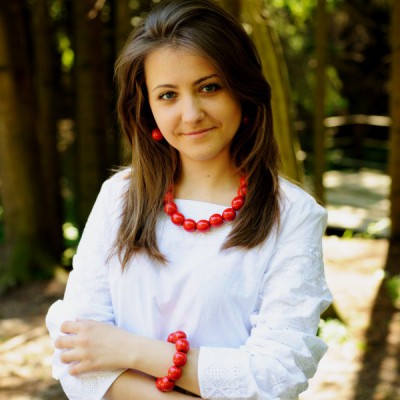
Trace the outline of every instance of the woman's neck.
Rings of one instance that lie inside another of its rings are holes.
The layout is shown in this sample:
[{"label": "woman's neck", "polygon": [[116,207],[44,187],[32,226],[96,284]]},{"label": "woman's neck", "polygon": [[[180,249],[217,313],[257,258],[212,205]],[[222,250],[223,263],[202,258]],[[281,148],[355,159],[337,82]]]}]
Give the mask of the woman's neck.
[{"label": "woman's neck", "polygon": [[240,177],[235,174],[235,168],[231,165],[223,164],[217,165],[210,163],[199,162],[197,163],[186,163],[182,165],[182,171],[180,176],[175,184],[174,191],[175,198],[196,200],[209,202],[219,204],[229,205],[231,200],[236,194],[239,183]]}]

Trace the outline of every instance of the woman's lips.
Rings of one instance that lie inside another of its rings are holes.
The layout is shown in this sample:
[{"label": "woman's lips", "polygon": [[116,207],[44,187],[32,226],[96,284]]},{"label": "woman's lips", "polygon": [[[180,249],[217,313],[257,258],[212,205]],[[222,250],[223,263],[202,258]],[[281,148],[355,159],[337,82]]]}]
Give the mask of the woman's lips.
[{"label": "woman's lips", "polygon": [[214,128],[206,128],[205,129],[195,130],[197,131],[186,132],[182,134],[185,136],[193,136],[202,134],[207,132],[213,129]]}]

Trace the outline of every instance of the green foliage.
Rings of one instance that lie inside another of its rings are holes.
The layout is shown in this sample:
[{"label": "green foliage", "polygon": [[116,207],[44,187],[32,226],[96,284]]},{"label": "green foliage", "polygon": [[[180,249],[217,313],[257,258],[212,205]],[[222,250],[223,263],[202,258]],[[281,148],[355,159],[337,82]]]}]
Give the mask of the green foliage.
[{"label": "green foliage", "polygon": [[[298,27],[305,28],[308,23],[309,25],[310,19],[313,15],[316,5],[316,0],[267,0],[265,5],[270,5],[276,9],[285,9],[289,14],[292,20]],[[328,12],[333,11],[340,5],[345,1],[343,0],[327,0],[327,8]]]},{"label": "green foliage", "polygon": [[34,280],[48,279],[52,276],[55,266],[55,261],[51,257],[45,247],[28,239],[20,238],[12,247],[12,252],[7,259],[7,264],[1,263],[0,266],[0,293],[18,284]]},{"label": "green foliage", "polygon": [[[315,99],[309,94],[313,93],[316,63],[315,58],[315,17],[316,0],[266,0],[264,3],[267,15],[281,38],[288,66],[292,92],[292,97],[296,107],[297,118],[308,120],[314,111]],[[343,85],[336,70],[332,65],[327,65],[326,115],[336,115],[347,106],[347,102],[341,93]],[[332,12],[341,4],[343,0],[328,0],[327,5],[328,12]]]},{"label": "green foliage", "polygon": [[79,236],[79,231],[77,227],[73,224],[70,222],[65,222],[62,227],[63,231],[63,235],[64,237],[67,241],[75,243],[78,240]]},{"label": "green foliage", "polygon": [[74,64],[75,54],[71,46],[71,44],[70,40],[67,35],[63,32],[59,30],[57,37],[57,45],[61,58],[61,62],[62,68],[64,72],[69,72],[72,68]]},{"label": "green foliage", "polygon": [[4,241],[5,240],[4,235],[4,219],[3,214],[4,216],[4,210],[2,206],[0,204],[0,243],[1,245]]},{"label": "green foliage", "polygon": [[65,17],[66,11],[65,4],[65,0],[51,0],[49,6],[49,14],[52,20],[57,22],[61,20]]},{"label": "green foliage", "polygon": [[285,11],[293,22],[295,26],[299,27],[304,28],[312,13],[315,7],[315,0],[304,0],[300,1],[296,0],[271,0],[266,3],[271,6],[277,10],[280,9]]},{"label": "green foliage", "polygon": [[343,232],[342,237],[344,239],[350,239],[354,238],[363,239],[372,239],[374,236],[367,231],[368,232],[355,232],[351,229],[347,229]]},{"label": "green foliage", "polygon": [[342,110],[348,109],[348,101],[341,93],[342,87],[343,89],[343,84],[339,77],[336,69],[332,66],[327,65],[327,93],[326,114],[331,115],[340,114]]},{"label": "green foliage", "polygon": [[347,229],[343,232],[342,237],[344,239],[360,238],[363,239],[371,239],[382,236],[386,230],[390,228],[390,218],[382,218],[376,222],[370,223],[364,232],[355,232],[351,229]]},{"label": "green foliage", "polygon": [[70,247],[66,249],[65,249],[62,254],[61,257],[61,265],[64,267],[68,268],[72,266],[72,262],[73,258],[76,253],[76,247]]},{"label": "green foliage", "polygon": [[63,223],[63,235],[66,248],[63,252],[61,256],[61,264],[65,267],[71,267],[72,263],[73,256],[75,255],[78,243],[80,237],[78,228],[74,224],[70,222]]},{"label": "green foliage", "polygon": [[392,277],[388,278],[386,283],[389,294],[395,306],[396,307],[400,309],[400,274]]},{"label": "green foliage", "polygon": [[342,235],[342,238],[345,239],[350,239],[354,237],[354,232],[350,229],[346,229]]},{"label": "green foliage", "polygon": [[129,8],[133,10],[136,10],[140,8],[140,1],[136,0],[130,0],[128,4]]},{"label": "green foliage", "polygon": [[382,234],[384,231],[389,229],[391,224],[390,219],[386,217],[381,219],[376,222],[372,223],[369,224],[367,228],[367,232],[370,236],[374,236]]},{"label": "green foliage", "polygon": [[349,334],[348,329],[344,323],[337,319],[331,319],[323,320],[321,319],[319,327],[318,336],[322,338],[328,345],[333,344],[342,344],[349,340]]}]

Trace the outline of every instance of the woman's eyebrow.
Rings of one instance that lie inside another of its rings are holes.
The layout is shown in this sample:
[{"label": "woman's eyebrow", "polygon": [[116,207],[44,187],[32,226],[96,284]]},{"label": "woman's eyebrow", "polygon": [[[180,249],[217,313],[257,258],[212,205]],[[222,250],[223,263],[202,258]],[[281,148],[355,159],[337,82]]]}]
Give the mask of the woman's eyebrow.
[{"label": "woman's eyebrow", "polygon": [[[216,74],[212,74],[201,78],[193,82],[193,86],[195,86],[209,79],[214,77],[218,77],[218,75]],[[167,84],[161,84],[156,86],[152,91],[154,91],[160,88],[167,88],[176,89],[177,87],[177,85],[169,84],[165,83]]]},{"label": "woman's eyebrow", "polygon": [[160,88],[169,88],[176,89],[177,87],[176,85],[168,84],[159,84],[161,85],[157,85],[152,91],[154,91]]},{"label": "woman's eyebrow", "polygon": [[212,74],[207,76],[206,76],[199,79],[194,82],[193,85],[194,86],[199,84],[202,83],[202,82],[214,77],[218,77],[218,75],[216,74]]}]

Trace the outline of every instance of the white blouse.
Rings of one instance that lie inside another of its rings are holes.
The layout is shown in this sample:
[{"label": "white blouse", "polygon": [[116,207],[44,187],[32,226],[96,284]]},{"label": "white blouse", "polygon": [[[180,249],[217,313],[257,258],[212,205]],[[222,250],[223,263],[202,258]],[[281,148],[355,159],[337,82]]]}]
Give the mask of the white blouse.
[{"label": "white blouse", "polygon": [[[119,173],[104,183],[84,230],[68,281],[64,298],[50,306],[46,321],[52,340],[60,334],[60,326],[63,321],[79,318],[110,322],[130,332],[156,339],[165,340],[170,332],[183,329],[188,335],[192,347],[200,348],[198,372],[202,398],[209,399],[295,400],[305,389],[327,347],[316,335],[321,313],[331,303],[331,296],[324,279],[321,244],[326,222],[326,212],[303,190],[283,179],[280,180],[282,192],[282,213],[280,230],[259,246],[250,250],[239,248],[220,250],[231,228],[229,223],[205,233],[188,233],[183,228],[174,225],[167,216],[161,214],[157,226],[157,238],[160,249],[170,262],[166,265],[159,265],[143,254],[135,257],[123,273],[116,256],[109,259],[109,252],[118,229],[122,203],[122,196],[128,181]],[[60,362],[60,350],[55,349],[53,360],[53,377],[60,380],[69,399],[99,400],[122,371],[109,371],[89,373],[73,377],[68,374],[68,366]],[[176,203],[183,214],[194,219],[222,212],[226,206],[188,200],[176,199]]]}]

